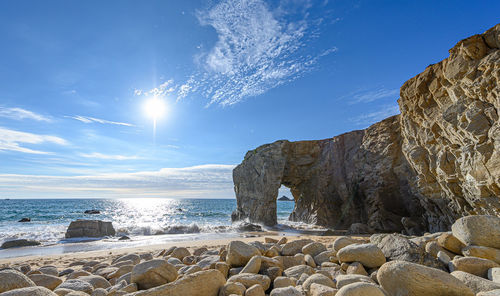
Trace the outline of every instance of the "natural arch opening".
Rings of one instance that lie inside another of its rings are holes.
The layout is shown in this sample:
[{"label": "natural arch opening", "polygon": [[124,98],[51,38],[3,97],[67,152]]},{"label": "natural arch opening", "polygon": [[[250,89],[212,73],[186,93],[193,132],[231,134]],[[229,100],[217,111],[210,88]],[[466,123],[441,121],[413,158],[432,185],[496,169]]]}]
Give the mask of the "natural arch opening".
[{"label": "natural arch opening", "polygon": [[276,203],[277,203],[276,211],[278,224],[283,224],[289,220],[290,216],[293,211],[295,206],[295,202],[292,194],[290,188],[289,188],[282,184],[279,189]]}]

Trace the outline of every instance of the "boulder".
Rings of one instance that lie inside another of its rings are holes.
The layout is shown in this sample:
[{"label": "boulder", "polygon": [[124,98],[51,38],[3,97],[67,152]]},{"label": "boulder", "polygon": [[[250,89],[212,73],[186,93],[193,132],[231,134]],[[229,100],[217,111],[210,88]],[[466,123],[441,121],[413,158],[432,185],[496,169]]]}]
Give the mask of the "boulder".
[{"label": "boulder", "polygon": [[352,238],[345,236],[341,236],[337,238],[336,238],[332,246],[335,251],[336,252],[337,252],[344,247],[345,247],[352,244],[362,243],[362,241]]},{"label": "boulder", "polygon": [[259,232],[263,231],[261,226],[259,225],[246,222],[240,222],[242,223],[238,223],[236,226],[237,231],[242,232]]},{"label": "boulder", "polygon": [[248,288],[245,292],[245,296],[265,296],[265,292],[261,285],[257,284],[254,285]]},{"label": "boulder", "polygon": [[42,286],[50,290],[53,290],[63,282],[64,281],[60,278],[55,276],[43,274],[34,274],[29,276],[30,279],[34,282],[36,286]]},{"label": "boulder", "polygon": [[107,289],[107,288],[111,287],[111,285],[104,277],[96,275],[89,275],[87,276],[82,276],[77,279],[84,281],[85,281],[89,283],[93,286],[94,289],[101,288]]},{"label": "boulder", "polygon": [[261,256],[253,256],[248,262],[245,266],[240,272],[243,273],[258,273],[261,267],[261,265],[262,261]]},{"label": "boulder", "polygon": [[466,246],[459,240],[450,232],[448,232],[440,235],[437,239],[437,243],[443,248],[456,254],[462,254],[461,250]]},{"label": "boulder", "polygon": [[315,283],[314,283],[310,286],[309,291],[310,295],[313,296],[335,296],[338,290],[327,286]]},{"label": "boulder", "polygon": [[176,268],[165,260],[163,259],[153,259],[155,260],[146,261],[138,264],[133,267],[131,274],[131,283],[136,283],[139,289],[148,289],[169,283],[177,279],[178,274]]},{"label": "boulder", "polygon": [[315,273],[314,269],[312,267],[305,265],[300,265],[292,267],[291,267],[285,270],[284,270],[283,274],[288,277],[293,277],[297,279],[299,279],[302,274],[304,274],[311,275]]},{"label": "boulder", "polygon": [[492,290],[487,292],[481,292],[476,294],[476,296],[500,296],[500,289],[494,289],[496,290]]},{"label": "boulder", "polygon": [[135,254],[128,254],[119,257],[112,261],[112,265],[114,265],[120,262],[129,261],[133,262],[132,263],[132,265],[134,265],[138,264],[141,260],[140,256]]},{"label": "boulder", "polygon": [[449,262],[449,268],[451,272],[456,271],[462,271],[466,272],[485,278],[487,277],[489,269],[495,267],[500,267],[498,264],[490,260],[481,258],[473,257],[458,257]]},{"label": "boulder", "polygon": [[374,282],[370,277],[363,275],[358,275],[353,274],[349,275],[340,275],[336,276],[334,281],[336,284],[336,288],[340,289],[345,286],[350,284],[359,282],[370,283],[374,283]]},{"label": "boulder", "polygon": [[48,289],[44,287],[38,286],[34,286],[36,287],[30,287],[20,288],[1,293],[2,296],[57,296],[59,295],[55,293]]},{"label": "boulder", "polygon": [[306,245],[302,248],[302,253],[306,255],[310,255],[310,256],[314,257],[321,253],[325,251],[327,251],[327,249],[324,244],[317,242],[313,242]]},{"label": "boulder", "polygon": [[4,242],[1,246],[0,248],[4,249],[16,247],[35,246],[40,245],[41,243],[37,241],[32,240],[20,239],[16,239],[18,240],[13,240]]},{"label": "boulder", "polygon": [[30,278],[18,271],[11,269],[6,269],[4,270],[0,270],[0,293],[15,289],[35,286],[35,284]]},{"label": "boulder", "polygon": [[66,238],[85,237],[95,237],[114,236],[116,232],[112,225],[112,223],[99,220],[79,220],[81,219],[71,222],[66,232],[65,236]]},{"label": "boulder", "polygon": [[218,296],[219,290],[225,285],[226,281],[223,275],[218,270],[210,270],[200,271],[192,274],[186,275],[174,282],[163,285],[158,287],[143,291],[132,293],[135,296],[160,296],[164,295],[175,296]]},{"label": "boulder", "polygon": [[296,280],[292,278],[284,276],[280,276],[276,278],[275,278],[273,282],[273,288],[280,288],[290,286],[295,286],[296,284]]},{"label": "boulder", "polygon": [[426,252],[423,245],[418,245],[404,236],[399,234],[379,234],[377,235],[372,235],[370,239],[371,242],[376,244],[382,251],[387,260],[390,261],[398,260],[411,262],[439,269],[445,270],[446,266],[431,255]]},{"label": "boulder", "polygon": [[484,292],[497,289],[500,289],[500,284],[485,279],[466,272],[460,271],[455,271],[450,274],[457,278],[467,286],[475,293]]},{"label": "boulder", "polygon": [[330,287],[331,288],[335,288],[336,284],[328,277],[322,274],[317,273],[310,276],[306,279],[302,285],[302,286],[305,290],[306,291],[310,291],[310,289],[311,285],[315,283]]},{"label": "boulder", "polygon": [[380,248],[373,244],[352,244],[343,248],[337,253],[337,257],[340,262],[360,262],[364,266],[368,268],[375,268],[380,266],[386,262],[386,258]]},{"label": "boulder", "polygon": [[170,255],[171,256],[175,258],[178,258],[179,260],[183,260],[184,257],[189,256],[191,255],[188,249],[184,247],[177,247],[179,248],[175,248]]},{"label": "boulder", "polygon": [[475,245],[500,249],[500,218],[495,216],[481,215],[471,215],[456,220],[452,227],[452,234],[465,245]]},{"label": "boulder", "polygon": [[57,267],[52,265],[47,265],[39,268],[38,271],[39,271],[43,274],[45,274],[55,276],[57,277],[59,274]]},{"label": "boulder", "polygon": [[227,280],[228,284],[230,282],[238,282],[242,284],[247,288],[248,288],[256,284],[262,285],[261,286],[265,289],[263,290],[267,290],[270,286],[271,281],[269,277],[264,275],[259,274],[245,273],[241,273],[232,276]]},{"label": "boulder", "polygon": [[238,282],[230,282],[232,283],[227,283],[222,287],[220,288],[218,296],[240,295],[243,296],[245,292],[246,288],[244,285]]},{"label": "boulder", "polygon": [[245,266],[252,257],[256,255],[261,255],[260,251],[255,247],[240,241],[231,241],[228,245],[227,249],[227,253],[226,262],[232,267],[236,267]]},{"label": "boulder", "polygon": [[390,261],[381,266],[377,273],[377,280],[384,290],[390,295],[434,296],[440,296],[444,295],[451,296],[474,296],[474,292],[458,279],[444,271],[413,263],[404,261]]},{"label": "boulder", "polygon": [[272,296],[303,296],[303,295],[300,291],[293,287],[290,286],[286,287],[273,289],[269,295]]},{"label": "boulder", "polygon": [[352,283],[342,287],[334,296],[386,296],[385,292],[378,286],[374,284],[370,283],[362,282],[358,282],[356,283]]},{"label": "boulder", "polygon": [[303,247],[313,242],[312,240],[308,239],[301,239],[293,241],[287,243],[283,245],[281,251],[281,255],[286,256],[292,256],[296,254],[301,252]]},{"label": "boulder", "polygon": [[496,267],[488,270],[488,279],[494,282],[499,283],[500,283],[500,268]]},{"label": "boulder", "polygon": [[490,260],[495,262],[500,265],[500,250],[495,248],[479,246],[475,246],[473,245],[471,246],[467,246],[462,249],[462,252],[464,256],[469,256],[482,258]]},{"label": "boulder", "polygon": [[331,250],[327,250],[327,251],[322,252],[314,257],[314,260],[317,265],[321,265],[324,262],[330,262],[330,258],[335,256],[336,252]]},{"label": "boulder", "polygon": [[56,294],[58,289],[68,289],[70,290],[83,292],[91,295],[94,289],[93,286],[89,283],[85,281],[78,279],[71,279],[65,281],[57,287],[54,291]]}]

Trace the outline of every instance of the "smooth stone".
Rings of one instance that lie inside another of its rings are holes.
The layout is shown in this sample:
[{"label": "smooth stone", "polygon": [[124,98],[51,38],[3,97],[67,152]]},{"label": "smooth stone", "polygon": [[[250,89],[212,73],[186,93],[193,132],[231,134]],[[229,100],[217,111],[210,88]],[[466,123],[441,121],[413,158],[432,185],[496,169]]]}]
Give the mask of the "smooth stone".
[{"label": "smooth stone", "polygon": [[434,296],[440,296],[444,295],[451,296],[474,296],[472,290],[459,280],[453,276],[441,270],[414,263],[403,261],[390,261],[381,266],[377,273],[377,280],[385,291],[390,295]]},{"label": "smooth stone", "polygon": [[56,288],[56,290],[60,288],[69,289],[71,290],[84,292],[88,294],[92,293],[94,289],[92,285],[89,283],[85,281],[78,279],[69,279],[71,280],[67,280],[61,284]]},{"label": "smooth stone", "polygon": [[484,292],[496,289],[500,289],[500,284],[469,273],[461,271],[455,271],[450,274],[458,279],[471,289],[475,293]]},{"label": "smooth stone", "polygon": [[459,240],[450,232],[448,232],[441,234],[437,239],[437,243],[443,248],[456,254],[462,254],[461,250],[466,246]]},{"label": "smooth stone", "polygon": [[220,289],[218,296],[239,295],[243,296],[245,292],[246,288],[244,285],[238,282],[229,282],[231,283],[227,283],[222,287]]},{"label": "smooth stone", "polygon": [[262,261],[261,256],[256,255],[258,256],[253,256],[244,267],[240,272],[243,273],[258,273],[261,267],[261,265]]},{"label": "smooth stone", "polygon": [[312,242],[302,247],[302,253],[306,255],[310,255],[310,256],[314,257],[319,254],[327,250],[327,249],[322,243],[316,242]]},{"label": "smooth stone", "polygon": [[2,296],[58,296],[57,294],[48,289],[44,287],[38,286],[34,286],[36,287],[26,287],[8,291],[0,294]]},{"label": "smooth stone", "polygon": [[55,266],[51,266],[51,265],[49,266],[43,266],[38,269],[42,274],[45,274],[55,276],[57,277],[59,274],[58,270]]},{"label": "smooth stone", "polygon": [[488,270],[488,279],[494,282],[500,283],[500,268],[496,267]]},{"label": "smooth stone", "polygon": [[334,240],[332,247],[335,251],[336,252],[345,247],[352,244],[356,244],[361,243],[359,240],[355,239],[345,236],[341,236]]},{"label": "smooth stone", "polygon": [[286,256],[292,256],[296,254],[301,252],[303,247],[308,244],[314,242],[310,239],[301,239],[293,241],[284,244],[281,250],[281,255]]},{"label": "smooth stone", "polygon": [[305,265],[300,265],[292,267],[291,267],[285,270],[284,270],[283,274],[288,277],[293,277],[297,279],[303,274],[311,275],[315,273],[314,269],[312,267]]},{"label": "smooth stone", "polygon": [[171,256],[180,260],[182,260],[184,257],[189,256],[191,255],[188,249],[184,247],[177,247],[179,248],[175,248],[170,255]]},{"label": "smooth stone", "polygon": [[245,292],[245,296],[265,296],[265,292],[262,286],[258,284],[256,284],[248,288]]},{"label": "smooth stone", "polygon": [[232,267],[238,267],[245,266],[252,257],[257,255],[261,255],[260,251],[255,247],[240,241],[231,241],[228,245],[227,249],[227,253],[226,262]]},{"label": "smooth stone", "polygon": [[140,289],[148,289],[153,288],[157,286],[163,285],[176,280],[178,275],[177,270],[174,266],[163,259],[153,259],[155,260],[146,261],[135,265],[131,273],[131,283],[136,283]]},{"label": "smooth stone", "polygon": [[317,273],[310,276],[303,282],[302,286],[306,291],[310,291],[310,286],[314,283],[319,284],[333,288],[335,288],[336,284],[328,277],[322,274]]},{"label": "smooth stone", "polygon": [[500,249],[500,218],[495,216],[481,215],[471,215],[456,220],[452,227],[452,234],[465,245],[476,245]]},{"label": "smooth stone", "polygon": [[500,264],[500,250],[495,248],[481,246],[477,246],[471,245],[473,246],[467,246],[462,249],[462,252],[464,256],[469,256],[482,258],[491,260],[499,264]]},{"label": "smooth stone", "polygon": [[312,267],[312,268],[316,268],[316,263],[311,255],[307,254],[304,256],[304,260],[307,266],[308,265]]},{"label": "smooth stone", "polygon": [[35,286],[35,284],[29,277],[18,271],[11,269],[7,269],[5,270],[0,270],[0,293],[15,289]]},{"label": "smooth stone", "polygon": [[374,283],[374,282],[370,277],[363,275],[357,275],[353,274],[349,275],[341,275],[343,274],[336,276],[334,281],[336,285],[336,288],[339,289],[347,285],[354,283],[361,282],[370,283]]},{"label": "smooth stone", "polygon": [[310,296],[335,296],[338,290],[321,284],[315,283],[314,283],[310,286],[309,291]]},{"label": "smooth stone", "polygon": [[260,284],[266,291],[270,286],[271,281],[269,277],[264,275],[259,274],[245,273],[241,273],[230,277],[227,281],[228,282],[239,282],[243,284],[246,288],[248,288],[256,284]]},{"label": "smooth stone", "polygon": [[475,295],[478,296],[500,296],[500,289],[497,289],[493,290],[485,292],[480,292]]},{"label": "smooth stone", "polygon": [[280,288],[290,286],[296,286],[296,280],[292,278],[284,276],[280,276],[276,278],[273,283],[273,286],[276,290],[276,288]]},{"label": "smooth stone", "polygon": [[352,244],[342,248],[338,251],[337,256],[340,262],[360,262],[364,266],[368,268],[375,268],[380,266],[386,262],[386,259],[383,252],[375,245],[370,243],[368,244]]},{"label": "smooth stone", "polygon": [[444,252],[439,251],[437,254],[437,259],[444,264],[448,265],[449,264],[451,260],[450,256],[448,256],[448,254]]},{"label": "smooth stone", "polygon": [[129,260],[133,262],[133,265],[136,265],[140,263],[141,259],[139,255],[133,254],[126,254],[128,255],[124,255],[120,257],[119,257],[112,261],[112,265],[113,265],[120,262],[124,261],[128,261]]},{"label": "smooth stone", "polygon": [[475,257],[461,257],[455,258],[451,261],[450,260],[449,266],[450,272],[457,271],[462,271],[466,272],[485,278],[487,277],[489,269],[495,267],[500,267],[500,265],[493,261],[486,259]]},{"label": "smooth stone", "polygon": [[323,252],[322,252],[315,256],[314,255],[314,260],[317,265],[320,265],[325,262],[330,262],[330,257],[334,257],[336,254],[336,252],[332,250],[327,250]]},{"label": "smooth stone", "polygon": [[[358,282],[356,283],[352,283],[342,287],[334,296],[386,296],[383,290],[378,286],[374,284],[362,282]],[[412,293],[407,295],[413,295]]]},{"label": "smooth stone", "polygon": [[364,267],[361,263],[357,262],[354,262],[350,264],[346,270],[346,273],[349,274],[357,274],[364,275],[368,276],[368,274]]},{"label": "smooth stone", "polygon": [[277,288],[272,290],[269,296],[303,296],[303,294],[298,290],[294,287],[288,286],[289,287]]},{"label": "smooth stone", "polygon": [[220,288],[225,285],[226,281],[223,275],[219,271],[211,269],[213,270],[206,270],[183,276],[174,282],[169,283],[158,287],[143,291],[133,293],[134,296],[161,296],[165,295],[172,296],[218,296]]},{"label": "smooth stone", "polygon": [[104,277],[96,275],[90,275],[88,276],[84,276],[77,278],[80,280],[85,281],[91,284],[92,285],[94,289],[101,288],[106,288],[104,289],[111,287],[111,285]]},{"label": "smooth stone", "polygon": [[60,278],[55,276],[44,274],[34,274],[29,276],[30,279],[34,282],[36,286],[42,286],[50,290],[53,290],[63,282],[64,281]]}]

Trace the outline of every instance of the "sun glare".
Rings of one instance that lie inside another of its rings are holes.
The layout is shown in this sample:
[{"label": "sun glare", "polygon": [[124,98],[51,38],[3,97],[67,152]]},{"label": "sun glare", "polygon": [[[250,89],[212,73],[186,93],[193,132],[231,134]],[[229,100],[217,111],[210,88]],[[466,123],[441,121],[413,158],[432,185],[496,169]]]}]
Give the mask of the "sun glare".
[{"label": "sun glare", "polygon": [[165,101],[161,99],[156,97],[152,97],[154,98],[149,99],[145,102],[144,109],[146,115],[156,121],[158,119],[165,115],[166,110],[166,106]]}]

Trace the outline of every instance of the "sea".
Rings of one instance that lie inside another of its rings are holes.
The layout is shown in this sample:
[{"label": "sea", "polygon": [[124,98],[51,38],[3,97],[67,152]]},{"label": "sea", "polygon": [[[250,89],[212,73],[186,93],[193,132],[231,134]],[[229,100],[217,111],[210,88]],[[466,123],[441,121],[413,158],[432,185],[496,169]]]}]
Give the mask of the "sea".
[{"label": "sea", "polygon": [[[6,199],[0,200],[0,245],[6,241],[17,239],[27,239],[39,241],[42,246],[6,249],[0,249],[0,258],[34,255],[54,254],[140,246],[183,241],[236,237],[241,235],[238,231],[238,225],[231,224],[231,213],[236,207],[236,199],[182,199],[160,198],[129,198],[125,199]],[[65,233],[70,222],[78,219],[93,219],[111,221],[117,233],[115,237],[95,239],[85,238],[65,239]],[[278,226],[272,230],[292,231],[296,229],[305,228],[304,224],[287,221],[294,207],[294,202],[286,201],[277,201],[277,208]],[[98,210],[101,214],[83,214],[87,210]],[[31,222],[23,223],[18,221],[23,218],[30,218]],[[128,236],[130,240],[118,240],[119,236]]]}]

